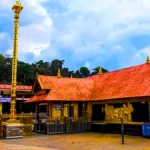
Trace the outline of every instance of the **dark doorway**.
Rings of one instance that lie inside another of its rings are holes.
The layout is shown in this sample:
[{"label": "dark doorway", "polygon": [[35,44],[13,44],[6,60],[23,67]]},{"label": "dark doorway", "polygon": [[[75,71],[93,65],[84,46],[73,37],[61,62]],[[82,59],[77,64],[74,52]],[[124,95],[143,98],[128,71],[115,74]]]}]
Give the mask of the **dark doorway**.
[{"label": "dark doorway", "polygon": [[10,103],[2,103],[2,113],[5,114],[9,114],[10,112]]},{"label": "dark doorway", "polygon": [[70,117],[74,117],[74,106],[71,106],[70,111]]},{"label": "dark doorway", "polygon": [[22,108],[22,112],[27,113],[35,112],[36,106],[36,104],[34,103],[23,103]]},{"label": "dark doorway", "polygon": [[102,108],[106,107],[105,106],[104,104],[93,104],[92,107],[92,121],[96,120],[94,121],[98,120],[96,121],[104,121],[105,116],[105,112],[102,112]]},{"label": "dark doorway", "polygon": [[134,111],[132,113],[132,121],[135,122],[149,122],[149,113],[148,102],[143,102],[145,101],[141,102],[138,102],[132,103],[132,105],[134,109]]},{"label": "dark doorway", "polygon": [[78,107],[78,111],[79,117],[83,116],[83,109],[82,111],[83,106],[81,102],[79,102]]},{"label": "dark doorway", "polygon": [[42,113],[47,113],[47,105],[43,103],[44,104],[39,105],[39,112]]}]

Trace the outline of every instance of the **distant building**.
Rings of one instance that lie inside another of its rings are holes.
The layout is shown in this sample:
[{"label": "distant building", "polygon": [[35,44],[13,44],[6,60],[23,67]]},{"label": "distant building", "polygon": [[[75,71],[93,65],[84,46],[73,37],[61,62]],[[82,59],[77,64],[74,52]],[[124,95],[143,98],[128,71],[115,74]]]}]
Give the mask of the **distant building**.
[{"label": "distant building", "polygon": [[[26,107],[22,105],[24,104],[23,103],[27,100],[29,100],[30,97],[31,99],[32,93],[31,94],[32,86],[18,85],[16,91],[16,109],[17,113],[19,113],[23,112],[25,108],[22,107]],[[1,107],[0,105],[1,112],[5,114],[6,113],[10,113],[10,109],[11,93],[11,85],[7,84],[0,84],[0,103]]]}]

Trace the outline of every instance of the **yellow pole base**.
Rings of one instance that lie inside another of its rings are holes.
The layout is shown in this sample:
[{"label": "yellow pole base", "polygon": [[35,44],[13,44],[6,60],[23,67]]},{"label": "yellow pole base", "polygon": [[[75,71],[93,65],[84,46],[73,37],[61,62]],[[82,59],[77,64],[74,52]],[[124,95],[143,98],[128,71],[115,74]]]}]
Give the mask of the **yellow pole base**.
[{"label": "yellow pole base", "polygon": [[20,124],[22,123],[18,120],[14,119],[10,119],[6,121],[6,124]]}]

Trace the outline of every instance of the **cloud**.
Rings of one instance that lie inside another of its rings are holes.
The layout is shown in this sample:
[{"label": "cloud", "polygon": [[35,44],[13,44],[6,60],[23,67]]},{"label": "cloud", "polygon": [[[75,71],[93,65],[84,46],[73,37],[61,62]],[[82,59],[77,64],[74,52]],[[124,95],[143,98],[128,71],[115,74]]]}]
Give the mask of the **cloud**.
[{"label": "cloud", "polygon": [[12,8],[13,3],[14,5],[14,1],[12,0],[4,0],[6,1],[1,1],[0,9],[3,10],[1,9],[6,10],[10,10],[10,8]]},{"label": "cloud", "polygon": [[8,35],[8,34],[3,32],[1,33],[0,34],[0,40],[1,40],[5,39]]},{"label": "cloud", "polygon": [[[46,3],[48,1],[44,0],[32,0],[32,2],[29,0],[24,0],[23,3],[24,8],[21,13],[20,15],[20,19],[19,38],[19,58],[27,61],[27,58],[25,58],[26,53],[33,53],[35,60],[36,58],[36,56],[40,55],[42,51],[46,49],[48,50],[48,46],[49,48],[51,44],[51,37],[53,30],[53,24],[52,20],[47,11],[42,5],[42,3]],[[12,54],[12,46],[8,48],[7,51],[8,54]],[[9,2],[7,0],[5,1]],[[48,51],[47,54],[49,53]]]},{"label": "cloud", "polygon": [[[108,1],[100,0],[94,0],[90,1],[84,0],[56,0],[22,0],[24,8],[21,13],[19,35],[19,58],[28,61],[27,57],[29,54],[34,55],[29,60],[35,61],[41,59],[51,61],[51,59],[56,58],[64,59],[68,65],[72,69],[86,65],[92,68],[99,66],[105,66],[112,69],[125,67],[134,64],[139,64],[145,59],[144,52],[146,47],[149,48],[149,43],[145,43],[143,38],[141,41],[137,42],[135,37],[146,36],[150,40],[150,5],[149,0],[106,0]],[[12,17],[11,7],[14,2],[13,0],[6,0],[1,3],[0,8],[2,11],[0,18],[3,18],[8,11],[8,20],[13,22]],[[7,51],[9,54],[13,46],[8,46]],[[12,33],[8,30],[8,35],[12,38]],[[141,47],[139,47],[139,42],[144,43]],[[137,59],[136,55],[140,55]]]},{"label": "cloud", "polygon": [[146,54],[150,55],[150,44],[149,46],[142,49],[135,55],[139,56],[138,55],[143,53]]},{"label": "cloud", "polygon": [[0,32],[0,44],[1,42],[0,47],[0,52],[5,54],[5,49],[12,44],[10,38],[9,34],[5,32]]},{"label": "cloud", "polygon": [[146,55],[150,55],[150,45],[146,46],[148,47],[145,47],[137,52],[133,58],[133,62],[137,62],[134,60],[137,60],[141,63],[146,61]]},{"label": "cloud", "polygon": [[[133,1],[125,0],[108,0],[107,2],[100,0],[95,0],[87,2],[88,1],[82,0],[67,1],[63,0],[64,4],[67,8],[65,12],[57,15],[54,19],[55,24],[57,24],[59,20],[63,21],[63,28],[57,28],[58,37],[55,42],[58,43],[59,47],[66,47],[71,49],[72,55],[74,61],[84,62],[91,60],[95,62],[99,57],[99,64],[103,63],[107,63],[108,59],[110,60],[115,57],[118,61],[120,63],[120,67],[123,67],[131,65],[133,59],[136,52],[140,50],[137,45],[132,45],[131,38],[145,35],[149,36],[150,30],[150,16],[148,15],[150,12],[150,5],[148,0],[141,1],[137,0]],[[134,60],[137,65],[140,60]],[[94,56],[95,60],[93,58]]]},{"label": "cloud", "polygon": [[90,69],[91,65],[91,63],[90,62],[86,62],[85,64],[85,68],[86,67]]}]

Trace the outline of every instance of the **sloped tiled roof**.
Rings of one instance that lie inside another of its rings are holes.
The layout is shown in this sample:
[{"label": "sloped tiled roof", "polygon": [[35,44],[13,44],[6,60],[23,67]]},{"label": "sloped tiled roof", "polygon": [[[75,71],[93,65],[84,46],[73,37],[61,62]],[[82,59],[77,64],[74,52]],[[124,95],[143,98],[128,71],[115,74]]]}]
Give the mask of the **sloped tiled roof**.
[{"label": "sloped tiled roof", "polygon": [[[32,86],[21,85],[17,85],[16,90],[19,91],[31,91],[32,87]],[[0,90],[11,90],[11,85],[7,84],[0,84]]]},{"label": "sloped tiled roof", "polygon": [[96,100],[108,99],[119,98],[138,97],[143,96],[150,96],[150,64],[142,64],[144,65],[140,65],[111,72],[105,73],[106,74],[96,75],[92,77],[89,77],[89,79],[93,79],[94,83],[94,88],[91,97],[91,99]]},{"label": "sloped tiled roof", "polygon": [[[85,101],[94,100],[105,100],[110,99],[135,97],[146,96],[150,96],[150,64],[144,64],[136,66],[106,73],[98,75],[96,75],[85,78],[80,79],[76,78],[62,78],[64,77],[59,78],[51,76],[45,76],[39,75],[38,77],[38,81],[42,89],[50,89],[50,91],[44,98],[42,97],[34,96],[34,98],[30,98],[32,99],[40,101],[41,100],[73,100]],[[30,100],[28,101],[31,102]]]},{"label": "sloped tiled roof", "polygon": [[38,80],[40,84],[42,89],[50,89],[50,91],[48,95],[45,99],[46,100],[89,100],[91,92],[90,94],[89,90],[90,92],[93,88],[94,83],[93,80],[89,79],[85,79],[73,78],[65,78],[61,77],[61,78],[50,76],[45,76],[39,75],[38,78]]}]

